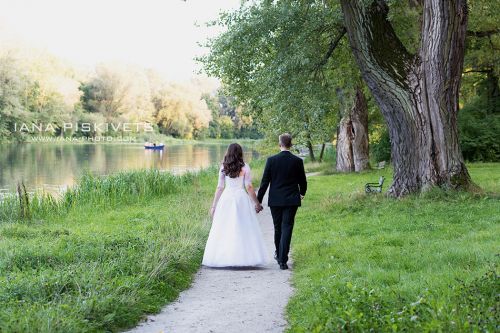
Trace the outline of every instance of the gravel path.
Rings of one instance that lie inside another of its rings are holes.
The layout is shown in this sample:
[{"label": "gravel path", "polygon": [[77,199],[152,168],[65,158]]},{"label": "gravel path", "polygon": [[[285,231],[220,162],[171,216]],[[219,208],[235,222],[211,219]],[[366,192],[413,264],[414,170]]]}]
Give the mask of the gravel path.
[{"label": "gravel path", "polygon": [[263,211],[258,214],[259,219],[269,253],[270,262],[264,268],[242,269],[217,269],[202,267],[196,275],[191,288],[181,293],[178,300],[168,305],[158,315],[150,316],[144,322],[130,332],[141,333],[150,332],[177,333],[190,332],[188,333],[202,332],[225,333],[282,332],[288,324],[284,318],[284,310],[292,291],[289,280],[291,275],[290,270],[282,271],[273,259],[274,248],[273,241],[273,224],[269,208],[265,207]]}]

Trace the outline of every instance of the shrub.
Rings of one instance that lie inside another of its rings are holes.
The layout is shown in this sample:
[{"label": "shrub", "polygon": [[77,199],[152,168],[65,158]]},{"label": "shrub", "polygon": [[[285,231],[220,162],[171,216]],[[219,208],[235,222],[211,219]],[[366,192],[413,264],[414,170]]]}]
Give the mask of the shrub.
[{"label": "shrub", "polygon": [[381,132],[380,138],[377,142],[373,143],[370,148],[370,154],[376,162],[386,161],[390,161],[391,157],[391,145],[389,135],[387,128],[383,128],[385,129]]},{"label": "shrub", "polygon": [[468,104],[460,111],[458,121],[460,143],[464,159],[468,161],[500,161],[500,107],[499,103],[492,102],[480,97],[476,97],[472,102]]}]

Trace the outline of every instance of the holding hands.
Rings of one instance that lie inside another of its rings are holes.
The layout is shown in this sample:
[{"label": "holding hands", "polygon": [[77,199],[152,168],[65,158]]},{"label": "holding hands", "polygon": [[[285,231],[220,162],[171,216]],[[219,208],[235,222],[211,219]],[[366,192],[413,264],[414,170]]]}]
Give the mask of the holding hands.
[{"label": "holding hands", "polygon": [[262,204],[258,203],[255,205],[255,209],[256,213],[262,212],[261,211],[265,208],[263,208]]}]

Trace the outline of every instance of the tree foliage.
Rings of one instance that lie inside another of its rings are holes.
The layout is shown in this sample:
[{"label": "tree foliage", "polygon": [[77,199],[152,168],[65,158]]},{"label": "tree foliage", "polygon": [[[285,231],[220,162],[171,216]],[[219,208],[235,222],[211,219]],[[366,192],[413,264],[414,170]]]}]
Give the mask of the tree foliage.
[{"label": "tree foliage", "polygon": [[195,93],[187,87],[175,84],[166,84],[153,95],[154,113],[154,118],[160,129],[165,134],[185,138],[191,138],[200,136],[203,129],[207,128],[211,117],[211,113],[202,97],[200,93]]},{"label": "tree foliage", "polygon": [[[239,10],[231,13],[223,13],[216,22],[211,23],[225,27],[227,31],[208,42],[211,54],[200,59],[203,63],[206,72],[221,79],[224,86],[238,101],[248,108],[266,135],[274,140],[278,134],[285,131],[290,132],[303,143],[320,143],[329,141],[333,138],[338,117],[338,106],[342,103],[349,105],[348,99],[353,97],[354,86],[358,83],[351,77],[359,77],[356,67],[352,65],[352,59],[344,35],[341,16],[338,5],[329,5],[319,1],[262,1],[243,4]],[[338,90],[343,92],[338,99]]]},{"label": "tree foliage", "polygon": [[[150,123],[164,134],[185,138],[201,138],[207,134],[211,114],[202,95],[213,93],[213,85],[201,80],[194,80],[185,84],[173,84],[166,81],[154,71],[138,67],[115,63],[106,63],[98,64],[93,72],[80,72],[49,54],[37,50],[11,49],[0,49],[0,140],[29,140],[31,135],[57,135],[94,137],[98,135],[121,135],[123,131],[111,131],[91,126],[90,130],[83,131],[81,124],[97,124]],[[33,133],[20,129],[22,124],[50,126],[54,130]],[[62,130],[65,123],[71,123],[73,128]]]},{"label": "tree foliage", "polygon": [[[75,101],[74,95],[70,93],[65,93],[65,89],[73,87],[76,89],[77,85],[72,72],[65,66],[49,55],[42,53],[35,56],[36,61],[30,61],[26,54],[17,50],[0,50],[0,140],[6,137],[21,140],[26,136],[17,128],[23,123],[43,123],[52,125],[54,129],[58,128],[63,121],[69,121],[72,117],[73,108],[70,104]],[[51,130],[50,135],[57,134]],[[39,61],[40,57],[46,61]]]},{"label": "tree foliage", "polygon": [[262,137],[252,117],[242,106],[238,104],[233,96],[227,96],[222,89],[218,89],[215,94],[205,94],[203,97],[212,113],[212,119],[209,124],[208,136],[212,138],[224,138],[228,139],[233,138],[246,138],[257,139]]},{"label": "tree foliage", "polygon": [[500,29],[498,25],[500,18],[500,2],[496,1],[474,0],[469,0],[470,17],[466,43],[466,50],[461,92],[461,102],[463,106],[459,115],[460,141],[465,160],[474,161],[500,161],[500,88],[499,84],[500,70]]},{"label": "tree foliage", "polygon": [[496,161],[500,160],[500,96],[497,82],[486,79],[479,82],[476,88],[478,94],[467,104],[462,108],[459,120],[460,141],[463,154],[465,159],[469,161]]}]

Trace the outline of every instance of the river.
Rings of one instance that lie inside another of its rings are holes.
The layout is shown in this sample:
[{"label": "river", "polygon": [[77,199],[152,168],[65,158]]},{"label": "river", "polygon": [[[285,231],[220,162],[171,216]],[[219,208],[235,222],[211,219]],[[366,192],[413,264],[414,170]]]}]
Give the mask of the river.
[{"label": "river", "polygon": [[[227,147],[227,143],[200,143],[168,144],[163,151],[145,150],[141,144],[128,143],[118,144],[86,144],[54,143],[0,144],[0,193],[12,192],[18,182],[23,181],[29,191],[44,189],[49,192],[58,192],[75,183],[79,176],[87,170],[100,175],[104,175],[120,171],[150,168],[169,171],[178,174],[190,170],[196,170],[220,163]],[[250,161],[258,156],[251,143],[244,146],[245,160]]]}]

